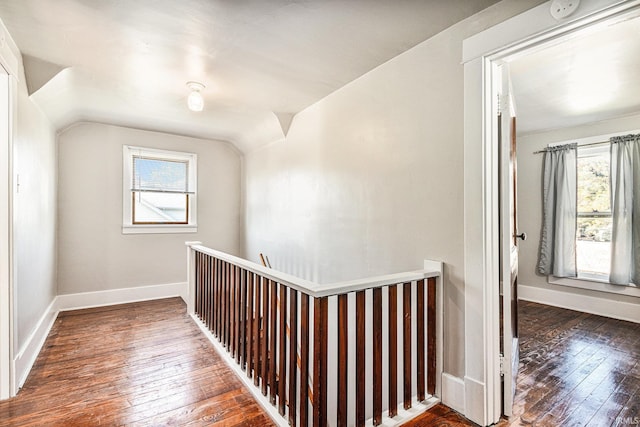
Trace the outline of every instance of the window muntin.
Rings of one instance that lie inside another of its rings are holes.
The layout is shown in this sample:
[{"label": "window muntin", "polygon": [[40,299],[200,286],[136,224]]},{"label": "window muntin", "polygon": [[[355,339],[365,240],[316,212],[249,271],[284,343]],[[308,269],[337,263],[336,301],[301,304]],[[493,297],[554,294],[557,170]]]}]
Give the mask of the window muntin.
[{"label": "window muntin", "polygon": [[611,241],[612,219],[610,203],[610,157],[608,144],[578,147],[577,174],[577,212],[576,259],[579,277],[594,278],[608,280],[611,255]]},{"label": "window muntin", "polygon": [[123,233],[135,233],[196,232],[196,219],[196,154],[177,152],[140,147],[124,146],[123,201]]}]

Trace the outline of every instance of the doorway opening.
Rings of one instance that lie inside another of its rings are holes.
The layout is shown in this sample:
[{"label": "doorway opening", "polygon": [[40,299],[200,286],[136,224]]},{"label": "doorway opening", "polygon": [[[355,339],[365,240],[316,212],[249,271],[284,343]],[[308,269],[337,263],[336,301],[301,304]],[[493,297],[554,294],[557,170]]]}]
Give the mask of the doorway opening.
[{"label": "doorway opening", "polygon": [[[463,59],[465,70],[465,232],[467,240],[477,238],[480,244],[465,246],[465,294],[466,317],[465,322],[465,359],[472,360],[472,349],[477,346],[479,338],[485,343],[483,363],[466,362],[465,402],[473,402],[481,398],[485,399],[482,405],[472,405],[465,408],[465,416],[480,424],[487,425],[498,422],[503,412],[502,395],[500,320],[500,253],[500,203],[499,180],[498,127],[495,119],[498,111],[499,65],[551,44],[558,44],[589,32],[637,17],[640,13],[640,1],[634,0],[625,2],[585,0],[571,18],[556,21],[549,13],[550,2],[545,3],[468,39],[463,43]],[[521,278],[518,290],[521,296],[523,282]],[[505,371],[505,383],[512,380]],[[473,310],[482,303],[482,312]],[[533,235],[540,230],[530,230],[528,234]],[[475,191],[482,196],[474,197]],[[503,319],[506,324],[511,319]]]},{"label": "doorway opening", "polygon": [[[635,132],[640,126],[640,81],[637,72],[636,52],[640,49],[640,19],[632,13],[600,25],[592,26],[503,58],[508,63],[515,101],[518,108],[518,162],[521,179],[518,191],[520,225],[532,236],[538,237],[542,224],[542,151],[549,145],[578,142],[578,214],[576,240],[576,253],[579,279],[607,282],[609,260],[604,249],[611,242],[608,182],[608,136]],[[640,329],[637,325],[589,315],[564,300],[573,296],[575,288],[562,287],[560,291],[550,278],[536,274],[539,239],[533,238],[521,245],[520,268],[524,299],[542,304],[526,304],[523,309],[526,320],[538,324],[538,330],[523,328],[529,335],[523,338],[524,345],[513,405],[503,408],[503,414],[527,423],[550,423],[559,425],[585,422],[591,419],[613,424],[617,415],[624,414],[626,402],[612,401],[613,393],[635,393],[635,386],[619,368],[634,369],[633,347],[624,342],[617,349],[609,348],[615,338],[629,334],[628,342]],[[585,393],[599,399],[598,407],[580,397]],[[544,317],[568,319],[562,324],[550,323]],[[591,288],[586,283],[588,291],[602,290],[602,283]],[[503,404],[507,402],[506,390],[503,394]],[[598,325],[591,330],[585,325]],[[580,141],[587,141],[583,149]],[[584,308],[591,314],[595,310]],[[578,361],[583,364],[578,371]]]}]

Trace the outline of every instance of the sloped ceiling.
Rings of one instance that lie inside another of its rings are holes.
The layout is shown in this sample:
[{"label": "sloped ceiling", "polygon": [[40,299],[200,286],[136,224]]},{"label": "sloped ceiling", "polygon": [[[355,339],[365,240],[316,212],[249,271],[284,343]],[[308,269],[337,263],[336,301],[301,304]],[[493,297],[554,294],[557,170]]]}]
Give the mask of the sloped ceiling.
[{"label": "sloped ceiling", "polygon": [[[51,64],[64,69],[31,95],[58,129],[80,120],[92,120],[206,138],[228,140],[245,152],[267,143],[283,138],[295,114],[372,69],[457,22],[497,2],[493,0],[208,0],[3,0],[0,4],[0,16],[22,53],[29,58],[28,74],[36,80],[50,72]],[[205,110],[197,114],[186,109],[187,82],[192,80],[204,83]]]}]

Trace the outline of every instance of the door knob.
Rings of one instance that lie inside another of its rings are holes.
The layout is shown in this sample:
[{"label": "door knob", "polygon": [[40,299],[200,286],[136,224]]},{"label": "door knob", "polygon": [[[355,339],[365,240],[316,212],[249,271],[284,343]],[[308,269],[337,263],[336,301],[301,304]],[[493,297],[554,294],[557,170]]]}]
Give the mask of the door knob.
[{"label": "door knob", "polygon": [[523,241],[525,241],[527,238],[527,234],[524,232],[520,233],[522,234],[516,234],[515,237],[521,239]]}]

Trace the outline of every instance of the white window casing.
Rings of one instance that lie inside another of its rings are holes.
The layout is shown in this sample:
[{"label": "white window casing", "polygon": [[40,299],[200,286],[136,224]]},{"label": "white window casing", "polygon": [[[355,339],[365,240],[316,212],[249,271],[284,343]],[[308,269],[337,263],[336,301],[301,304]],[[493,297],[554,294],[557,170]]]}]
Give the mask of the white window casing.
[{"label": "white window casing", "polygon": [[[176,233],[197,233],[197,155],[193,153],[180,152],[156,149],[152,148],[123,145],[123,183],[122,200],[123,211],[122,234],[153,234]],[[140,190],[139,185],[134,183],[134,158],[140,158],[163,161],[186,163],[186,186],[182,190],[170,191],[185,194],[186,201],[187,217],[185,223],[134,223],[133,212],[133,196],[134,190]]]}]

